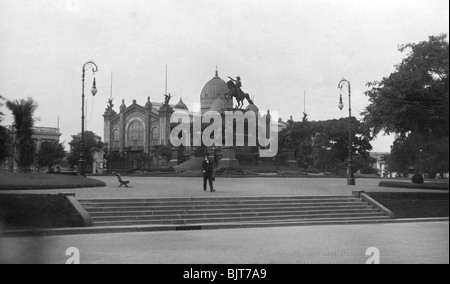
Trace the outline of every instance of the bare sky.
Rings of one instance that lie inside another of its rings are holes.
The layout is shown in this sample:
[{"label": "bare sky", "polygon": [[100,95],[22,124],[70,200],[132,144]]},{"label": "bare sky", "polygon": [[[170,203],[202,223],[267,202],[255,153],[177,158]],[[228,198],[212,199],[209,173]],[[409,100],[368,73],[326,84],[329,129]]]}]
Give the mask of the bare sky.
[{"label": "bare sky", "polygon": [[[153,101],[162,102],[165,82],[165,66],[168,65],[168,88],[175,104],[181,97],[190,108],[193,103],[199,103],[201,89],[207,81],[213,77],[217,62],[220,76],[224,79],[228,76],[241,76],[243,83],[243,90],[253,96],[259,109],[277,111],[285,121],[292,115],[296,121],[302,118],[304,92],[306,92],[306,110],[310,120],[323,120],[348,116],[347,108],[341,111],[337,108],[339,93],[337,83],[344,77],[352,83],[352,101],[354,113],[359,114],[369,102],[364,95],[366,83],[389,75],[405,55],[396,50],[399,44],[428,40],[428,36],[449,32],[449,4],[447,0],[291,0],[166,0],[162,1],[136,0],[0,0],[0,94],[10,100],[32,96],[40,105],[35,115],[41,119],[35,125],[56,127],[59,115],[62,138],[67,148],[72,135],[81,132],[81,67],[87,61],[94,60],[100,69],[96,76],[99,93],[93,98],[89,92],[93,74],[87,72],[88,129],[103,137],[103,113],[110,94],[110,76],[113,71],[113,95],[116,111],[123,98],[128,106],[135,99],[143,105],[149,95]],[[388,151],[393,138],[381,138],[373,143],[374,151]],[[3,124],[11,124],[11,114],[4,108],[6,115]]]}]

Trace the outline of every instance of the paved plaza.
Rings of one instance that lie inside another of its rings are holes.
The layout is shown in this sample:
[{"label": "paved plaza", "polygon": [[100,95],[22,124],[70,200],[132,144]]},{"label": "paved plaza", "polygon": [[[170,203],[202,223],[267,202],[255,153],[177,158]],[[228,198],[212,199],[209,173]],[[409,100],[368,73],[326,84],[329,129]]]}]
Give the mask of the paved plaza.
[{"label": "paved plaza", "polygon": [[[194,264],[240,263],[248,264],[333,263],[365,263],[368,258],[366,251],[370,246],[379,249],[381,263],[449,263],[449,226],[448,222],[432,222],[343,225],[235,229],[191,231],[174,231],[57,236],[49,237],[17,237],[0,239],[0,263],[65,263],[67,259],[66,250],[72,246],[80,251],[81,263],[161,263]],[[346,179],[325,178],[218,178],[216,183],[217,193],[203,192],[200,178],[134,177],[127,177],[131,182],[131,188],[119,187],[116,177],[95,177],[107,183],[107,187],[97,188],[50,190],[26,190],[21,193],[42,193],[75,192],[78,198],[170,197],[239,196],[312,195],[350,195],[354,190],[377,191],[421,191],[419,190],[383,188],[378,186],[380,179],[357,179],[357,187],[346,186]]]},{"label": "paved plaza", "polygon": [[294,264],[317,263],[340,263],[365,264],[369,257],[365,251],[371,246],[379,250],[381,264],[417,263],[449,263],[449,222],[433,222],[431,223],[402,223],[358,225],[343,225],[267,228],[223,230],[188,231],[84,235],[48,237],[24,237],[0,239],[0,263],[65,263],[68,258],[65,251],[71,247],[78,248],[81,264],[99,263],[199,264]]},{"label": "paved plaza", "polygon": [[362,178],[356,180],[356,186],[348,186],[345,178],[274,178],[270,177],[260,178],[238,178],[218,177],[214,185],[217,191],[213,193],[203,191],[202,178],[186,177],[123,177],[130,180],[130,187],[120,187],[116,177],[114,176],[99,176],[94,178],[105,182],[107,186],[99,188],[64,189],[58,190],[32,190],[10,191],[2,191],[2,193],[44,193],[75,192],[78,199],[99,198],[141,198],[164,197],[208,197],[215,196],[219,197],[230,196],[236,197],[243,196],[310,195],[330,196],[351,195],[352,191],[359,190],[369,191],[424,192],[443,192],[441,191],[423,190],[377,187],[381,179],[374,179]]}]

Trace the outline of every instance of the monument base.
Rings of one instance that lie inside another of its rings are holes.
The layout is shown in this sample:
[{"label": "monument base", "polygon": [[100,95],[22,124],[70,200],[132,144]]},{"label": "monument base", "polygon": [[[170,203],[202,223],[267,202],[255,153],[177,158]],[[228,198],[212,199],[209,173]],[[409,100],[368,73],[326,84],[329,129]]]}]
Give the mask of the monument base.
[{"label": "monument base", "polygon": [[234,147],[223,147],[222,150],[222,157],[220,161],[219,162],[218,169],[225,168],[239,168],[240,166],[239,162],[235,157],[235,151]]},{"label": "monument base", "polygon": [[222,159],[219,161],[219,165],[218,167],[219,169],[224,168],[239,168],[240,166],[239,161],[236,159],[229,159],[225,158],[227,159]]},{"label": "monument base", "polygon": [[172,158],[169,162],[168,165],[169,167],[173,167],[179,164],[178,155],[178,148],[172,148]]},{"label": "monument base", "polygon": [[283,164],[288,167],[291,168],[298,168],[298,166],[297,161],[293,160],[288,160],[290,161],[285,161]]},{"label": "monument base", "polygon": [[295,158],[294,150],[290,149],[286,149],[288,150],[283,150],[284,155],[284,159],[283,164],[284,165],[290,168],[298,168],[298,164]]},{"label": "monument base", "polygon": [[169,161],[168,166],[171,167],[177,166],[179,164],[179,160],[177,159],[173,159]]}]

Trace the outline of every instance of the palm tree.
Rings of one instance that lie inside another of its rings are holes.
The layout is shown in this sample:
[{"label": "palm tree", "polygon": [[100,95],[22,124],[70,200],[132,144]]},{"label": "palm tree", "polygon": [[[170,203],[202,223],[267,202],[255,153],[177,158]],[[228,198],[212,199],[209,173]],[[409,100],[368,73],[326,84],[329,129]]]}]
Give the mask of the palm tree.
[{"label": "palm tree", "polygon": [[15,145],[12,146],[17,148],[17,154],[15,158],[21,170],[29,171],[31,166],[34,162],[35,151],[36,147],[32,138],[34,122],[33,115],[38,106],[36,102],[31,98],[9,101],[6,104],[11,111],[14,117],[15,122],[16,132]]}]

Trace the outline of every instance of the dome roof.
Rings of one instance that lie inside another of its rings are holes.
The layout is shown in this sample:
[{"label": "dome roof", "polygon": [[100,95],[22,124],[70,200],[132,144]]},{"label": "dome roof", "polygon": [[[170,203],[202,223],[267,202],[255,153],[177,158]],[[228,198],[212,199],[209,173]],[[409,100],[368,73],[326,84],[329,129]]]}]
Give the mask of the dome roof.
[{"label": "dome roof", "polygon": [[214,102],[219,98],[227,103],[232,107],[232,102],[231,100],[227,102],[224,96],[224,94],[228,92],[228,88],[227,83],[218,76],[218,72],[216,71],[215,77],[208,81],[201,91],[201,108],[203,113],[209,110]]},{"label": "dome roof", "polygon": [[201,91],[201,96],[204,97],[213,98],[215,99],[220,96],[228,92],[228,90],[227,83],[219,77],[217,71],[215,77],[208,81]]},{"label": "dome roof", "polygon": [[189,110],[185,103],[181,100],[183,99],[181,97],[180,100],[174,107],[176,109],[178,109]]}]

